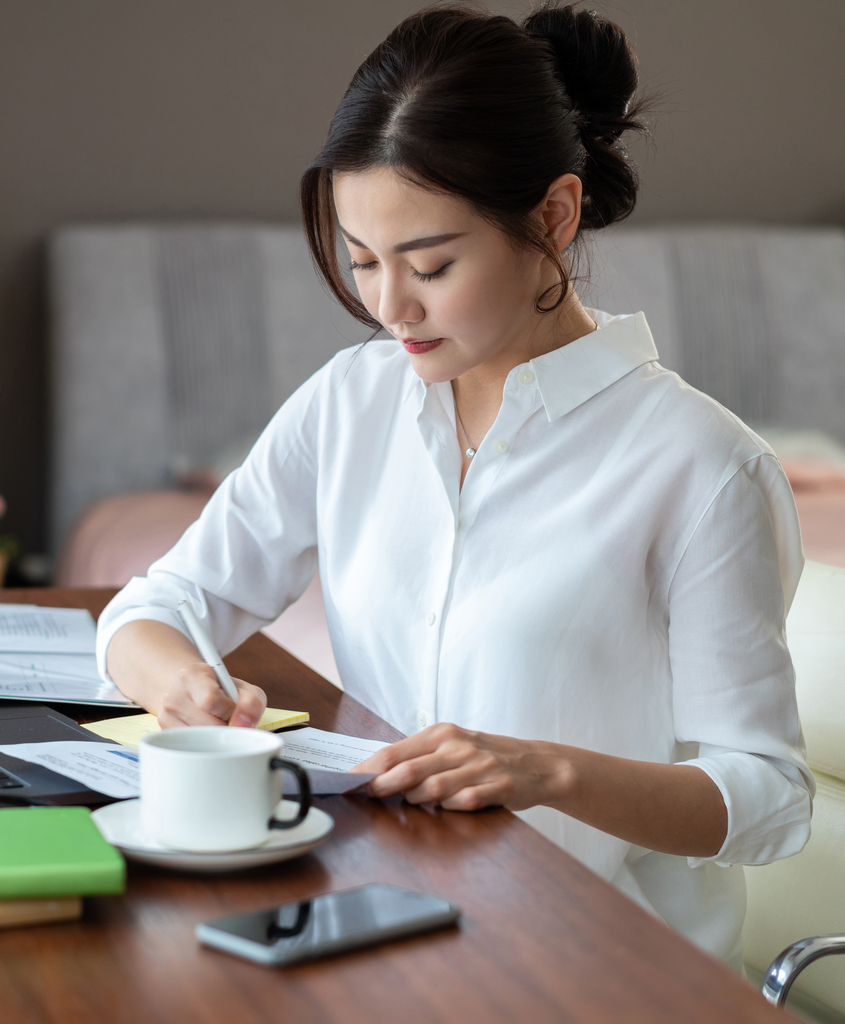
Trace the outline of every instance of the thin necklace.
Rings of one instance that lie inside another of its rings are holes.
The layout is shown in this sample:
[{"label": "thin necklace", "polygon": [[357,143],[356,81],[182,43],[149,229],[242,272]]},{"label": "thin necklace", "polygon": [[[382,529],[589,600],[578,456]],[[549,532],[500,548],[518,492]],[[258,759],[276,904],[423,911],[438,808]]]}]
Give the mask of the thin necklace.
[{"label": "thin necklace", "polygon": [[456,401],[455,401],[454,405],[460,426],[468,446],[465,452],[466,456],[471,460],[477,452],[477,448],[473,447],[465,429]]},{"label": "thin necklace", "polygon": [[[456,400],[453,395],[455,411],[457,415],[458,421],[468,446],[465,451],[465,455],[471,460],[477,452],[477,447],[473,447],[465,428],[463,422]],[[593,331],[599,330],[598,325],[593,319]]]}]

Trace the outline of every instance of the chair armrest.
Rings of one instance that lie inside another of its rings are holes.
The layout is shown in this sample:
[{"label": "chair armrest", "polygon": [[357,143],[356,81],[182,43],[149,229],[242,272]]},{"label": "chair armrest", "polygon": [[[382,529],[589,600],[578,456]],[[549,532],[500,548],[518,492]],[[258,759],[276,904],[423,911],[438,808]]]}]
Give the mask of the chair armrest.
[{"label": "chair armrest", "polygon": [[845,934],[808,937],[791,944],[773,961],[766,973],[761,989],[763,996],[773,1005],[782,1006],[785,1002],[791,987],[800,972],[813,961],[825,956],[845,953]]}]

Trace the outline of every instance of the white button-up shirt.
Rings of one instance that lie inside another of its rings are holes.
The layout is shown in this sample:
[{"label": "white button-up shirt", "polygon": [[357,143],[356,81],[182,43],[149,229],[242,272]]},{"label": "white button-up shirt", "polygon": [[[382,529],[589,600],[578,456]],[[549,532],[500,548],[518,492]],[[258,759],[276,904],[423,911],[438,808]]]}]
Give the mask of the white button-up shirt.
[{"label": "white button-up shirt", "polygon": [[185,631],[173,608],[186,595],[224,653],[282,613],[319,570],[335,657],[346,690],[407,735],[441,720],[493,733],[573,745],[641,761],[695,764],[712,778],[724,796],[729,820],[726,842],[715,858],[696,860],[646,851],[543,806],[521,813],[537,828],[700,945],[736,962],[745,897],[741,866],[795,854],[808,838],[812,782],[806,763],[783,624],[804,563],[791,487],[768,446],[730,413],[661,366],[643,314],[616,318],[592,310],[601,330],[514,368],[506,380],[501,408],[460,486],[461,463],[451,386],[420,381],[398,341],[380,341],[342,352],[298,390],[276,415],[241,468],[229,476],[176,546],[113,599],[100,620],[99,655],[103,672],[106,647],[115,630],[132,619],[153,618]]}]

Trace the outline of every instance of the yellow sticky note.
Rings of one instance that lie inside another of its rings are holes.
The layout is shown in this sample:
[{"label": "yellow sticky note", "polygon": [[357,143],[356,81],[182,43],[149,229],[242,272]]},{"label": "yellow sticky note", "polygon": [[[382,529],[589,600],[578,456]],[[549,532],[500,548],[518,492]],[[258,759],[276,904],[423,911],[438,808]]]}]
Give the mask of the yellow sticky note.
[{"label": "yellow sticky note", "polygon": [[[146,713],[111,719],[85,725],[84,727],[100,736],[136,750],[142,736],[161,730],[155,715]],[[266,708],[258,724],[258,728],[268,731],[272,731],[282,728],[307,723],[310,717],[308,713]]]}]

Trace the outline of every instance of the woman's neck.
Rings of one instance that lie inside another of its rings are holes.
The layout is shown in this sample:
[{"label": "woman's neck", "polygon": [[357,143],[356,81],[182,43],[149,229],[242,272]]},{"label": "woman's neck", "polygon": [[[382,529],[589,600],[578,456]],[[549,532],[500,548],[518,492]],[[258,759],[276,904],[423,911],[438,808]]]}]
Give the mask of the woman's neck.
[{"label": "woman's neck", "polygon": [[[540,323],[546,330],[533,332],[526,344],[508,353],[507,357],[493,364],[488,362],[475,367],[451,381],[456,410],[456,428],[462,451],[477,448],[494,423],[502,401],[504,385],[508,375],[513,368],[529,360],[560,348],[596,330],[598,325],[585,311],[574,291],[570,291],[569,295],[556,314],[547,314],[547,320]],[[464,453],[462,460],[461,486],[472,459]]]},{"label": "woman's neck", "polygon": [[485,426],[484,433],[492,425],[501,403],[504,385],[508,375],[515,366],[560,348],[596,330],[598,326],[585,310],[573,289],[559,309],[542,317],[534,330],[527,336],[522,344],[502,354],[502,359],[488,361],[469,370],[451,382],[455,398],[467,427],[469,423],[468,416]]}]

